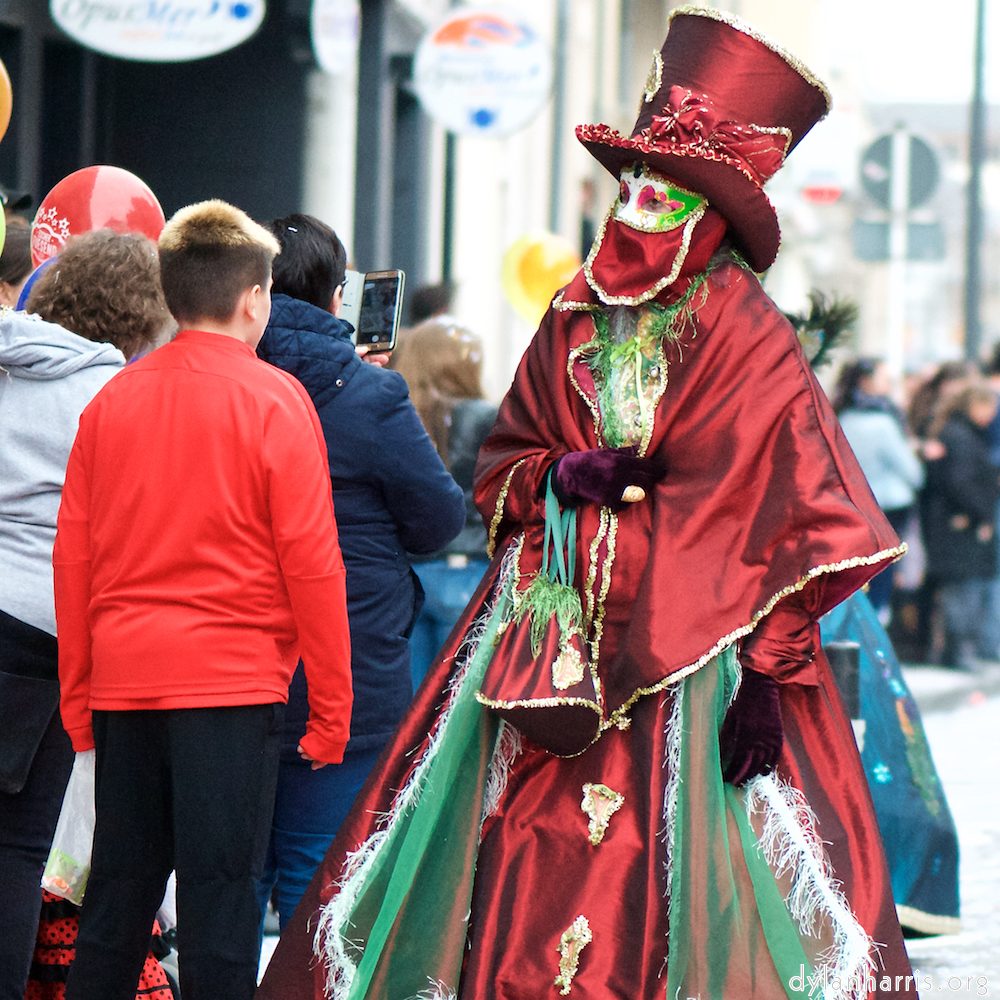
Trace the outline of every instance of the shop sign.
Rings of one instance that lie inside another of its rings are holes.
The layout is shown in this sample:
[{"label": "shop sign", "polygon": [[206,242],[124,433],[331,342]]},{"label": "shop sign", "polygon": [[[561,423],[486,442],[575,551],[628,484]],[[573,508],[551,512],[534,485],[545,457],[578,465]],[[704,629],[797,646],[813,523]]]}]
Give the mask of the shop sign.
[{"label": "shop sign", "polygon": [[501,136],[515,132],[530,122],[548,100],[552,83],[552,61],[549,47],[526,21],[517,15],[496,10],[463,10],[447,18],[425,36],[417,50],[414,68],[414,87],[426,111],[446,129],[464,135]]},{"label": "shop sign", "polygon": [[356,63],[360,29],[360,0],[313,0],[311,12],[311,34],[313,50],[318,64],[323,71],[334,75],[342,75],[353,73]]},{"label": "shop sign", "polygon": [[105,54],[135,61],[176,62],[199,59],[220,53],[242,43],[252,36],[261,25],[265,12],[265,0],[50,0],[50,14],[59,27],[82,45]]}]

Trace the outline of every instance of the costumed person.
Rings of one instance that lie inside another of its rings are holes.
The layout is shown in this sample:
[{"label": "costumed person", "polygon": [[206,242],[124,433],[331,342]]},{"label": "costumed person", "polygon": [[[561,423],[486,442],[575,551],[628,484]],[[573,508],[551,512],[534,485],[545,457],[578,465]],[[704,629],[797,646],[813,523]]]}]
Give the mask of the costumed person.
[{"label": "costumed person", "polygon": [[258,992],[258,1000],[453,998],[484,1000],[655,998],[897,997],[914,993],[880,838],[853,732],[820,646],[817,619],[904,551],[874,499],[787,320],[763,292],[757,277],[776,257],[780,232],[762,185],[828,107],[828,91],[805,67],[741,20],[712,8],[674,9],[630,138],[601,125],[580,127],[577,137],[622,184],[583,269],[554,300],[516,373],[477,466],[476,499],[496,549],[490,569],[365,787],[281,940]]},{"label": "costumed person", "polygon": [[465,494],[466,522],[459,534],[441,550],[425,557],[411,557],[411,562],[423,588],[425,600],[410,637],[412,679],[416,689],[477,588],[489,564],[486,529],[476,507],[472,490],[478,453],[495,420],[497,407],[484,398],[481,381],[483,352],[481,339],[449,313],[454,287],[448,282],[415,290],[410,310],[417,325],[409,330],[393,353],[389,366],[405,378],[417,412],[447,468]]},{"label": "costumed person", "polygon": [[959,912],[959,848],[957,831],[929,749],[918,707],[911,694],[892,645],[867,595],[860,590],[821,619],[823,643],[849,642],[858,644],[858,718],[865,723],[859,737],[859,748],[886,852],[897,913],[904,932],[917,935],[958,934],[962,928]]}]

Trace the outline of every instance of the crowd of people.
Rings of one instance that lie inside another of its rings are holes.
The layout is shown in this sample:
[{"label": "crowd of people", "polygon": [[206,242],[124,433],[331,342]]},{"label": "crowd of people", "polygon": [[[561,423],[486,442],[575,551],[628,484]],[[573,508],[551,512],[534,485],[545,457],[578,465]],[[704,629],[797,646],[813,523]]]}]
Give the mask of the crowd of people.
[{"label": "crowd of people", "polygon": [[885,515],[912,549],[900,565],[885,571],[871,582],[868,595],[877,613],[910,661],[934,663],[953,669],[975,671],[982,662],[996,663],[1000,657],[1000,580],[998,576],[997,504],[1000,499],[1000,419],[997,415],[1000,351],[982,368],[970,362],[948,361],[923,374],[910,377],[895,393],[884,362],[864,357],[842,365],[833,402],[846,436]]}]

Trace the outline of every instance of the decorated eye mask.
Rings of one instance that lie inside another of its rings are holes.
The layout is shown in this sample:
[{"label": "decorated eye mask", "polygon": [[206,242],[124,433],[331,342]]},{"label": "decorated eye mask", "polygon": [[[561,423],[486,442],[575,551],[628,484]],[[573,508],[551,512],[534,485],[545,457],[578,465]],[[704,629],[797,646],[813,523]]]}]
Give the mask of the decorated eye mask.
[{"label": "decorated eye mask", "polygon": [[619,198],[613,212],[614,218],[633,228],[649,232],[670,230],[680,225],[698,208],[708,204],[702,196],[678,187],[640,163],[621,169]]}]

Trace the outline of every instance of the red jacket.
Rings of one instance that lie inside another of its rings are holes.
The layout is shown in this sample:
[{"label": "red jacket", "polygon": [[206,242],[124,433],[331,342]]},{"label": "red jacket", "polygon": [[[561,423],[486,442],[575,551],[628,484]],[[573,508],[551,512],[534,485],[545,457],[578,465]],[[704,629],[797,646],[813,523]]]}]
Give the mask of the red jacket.
[{"label": "red jacket", "polygon": [[183,331],[170,343],[122,371],[85,408],[67,469],[54,552],[62,719],[77,751],[93,746],[91,711],[237,706],[285,701],[292,672],[301,654],[307,673],[312,714],[301,746],[315,760],[338,762],[348,739],[352,699],[344,569],[338,542],[323,436],[309,395],[293,377],[259,360],[250,346],[233,338],[200,331]]}]

